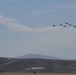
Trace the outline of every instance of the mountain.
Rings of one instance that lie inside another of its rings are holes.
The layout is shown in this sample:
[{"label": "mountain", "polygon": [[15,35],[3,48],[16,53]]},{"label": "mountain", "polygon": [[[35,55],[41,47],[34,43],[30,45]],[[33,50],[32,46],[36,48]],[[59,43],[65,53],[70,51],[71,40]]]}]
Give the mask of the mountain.
[{"label": "mountain", "polygon": [[59,60],[59,58],[50,56],[37,54],[29,54],[25,55],[16,57],[19,59],[28,59],[32,58],[45,59],[54,59]]},{"label": "mountain", "polygon": [[[0,57],[0,73],[3,72],[21,72],[32,73],[36,72],[41,73],[76,73],[76,60],[57,60],[57,58],[53,57],[52,57],[48,59],[38,59],[39,57],[38,58],[37,55],[39,56],[43,56],[45,55],[36,54],[28,54],[24,56],[27,56],[31,55],[32,56],[32,55],[35,56],[37,56],[35,58],[36,59],[30,59],[30,58],[34,58],[34,57],[30,57],[29,56],[29,60],[27,57],[27,59],[21,57],[24,57],[22,56],[20,56],[21,58],[19,59],[12,58]],[[42,67],[45,69],[33,69],[35,68],[39,68]],[[51,56],[47,56],[45,57],[49,57]]]}]

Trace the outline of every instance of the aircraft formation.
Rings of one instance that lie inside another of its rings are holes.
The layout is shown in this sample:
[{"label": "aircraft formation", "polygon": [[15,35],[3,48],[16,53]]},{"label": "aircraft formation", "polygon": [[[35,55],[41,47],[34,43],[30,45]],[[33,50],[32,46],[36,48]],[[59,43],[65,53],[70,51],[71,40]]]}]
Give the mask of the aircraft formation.
[{"label": "aircraft formation", "polygon": [[[59,26],[66,27],[72,27],[76,28],[76,25],[73,25],[67,22],[63,24],[59,24]],[[57,25],[52,25],[54,27]]]}]

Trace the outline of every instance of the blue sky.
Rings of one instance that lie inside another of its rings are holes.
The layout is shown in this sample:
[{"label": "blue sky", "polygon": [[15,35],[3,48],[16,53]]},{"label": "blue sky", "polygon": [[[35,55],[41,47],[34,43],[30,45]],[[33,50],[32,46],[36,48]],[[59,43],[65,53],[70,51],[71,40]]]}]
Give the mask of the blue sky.
[{"label": "blue sky", "polygon": [[[67,27],[65,28],[58,26],[60,23],[65,24],[63,23],[68,22],[75,26],[76,22],[76,0],[0,0],[0,56],[3,57],[7,56],[8,57],[14,57],[31,53],[34,54],[40,54],[53,56],[61,58],[76,59],[76,29],[72,27]],[[55,28],[51,26],[54,24],[57,25]]]}]

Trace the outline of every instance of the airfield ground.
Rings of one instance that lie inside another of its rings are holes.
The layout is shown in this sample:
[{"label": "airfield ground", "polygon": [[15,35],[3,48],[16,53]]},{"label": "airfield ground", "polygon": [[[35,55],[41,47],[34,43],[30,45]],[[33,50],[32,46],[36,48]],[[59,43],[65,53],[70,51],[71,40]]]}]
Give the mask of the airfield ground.
[{"label": "airfield ground", "polygon": [[69,74],[70,73],[66,74],[59,74],[47,73],[34,73],[36,74],[32,73],[0,73],[0,75],[76,75],[76,74],[71,74],[73,73]]}]

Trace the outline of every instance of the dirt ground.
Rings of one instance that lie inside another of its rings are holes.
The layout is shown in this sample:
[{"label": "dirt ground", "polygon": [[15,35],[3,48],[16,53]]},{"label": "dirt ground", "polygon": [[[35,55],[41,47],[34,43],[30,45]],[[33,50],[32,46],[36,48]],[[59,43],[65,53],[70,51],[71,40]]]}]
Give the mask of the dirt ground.
[{"label": "dirt ground", "polygon": [[34,73],[36,74],[32,73],[0,73],[0,75],[76,75],[76,74],[59,74],[47,73]]}]

